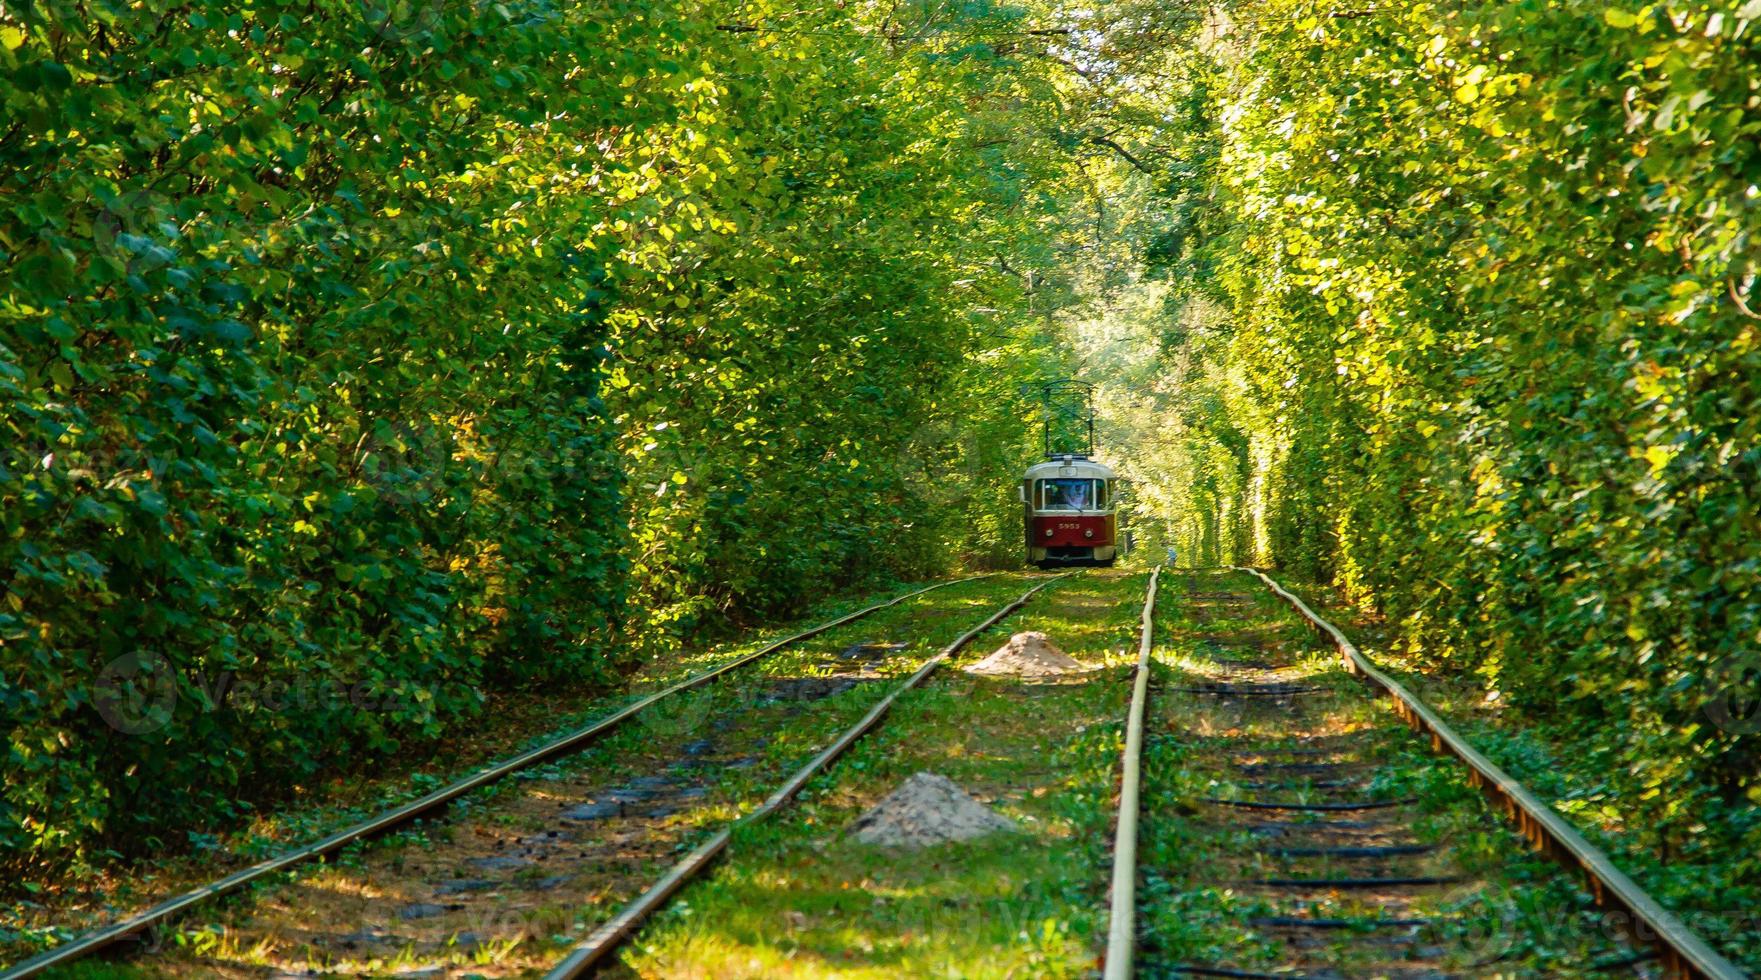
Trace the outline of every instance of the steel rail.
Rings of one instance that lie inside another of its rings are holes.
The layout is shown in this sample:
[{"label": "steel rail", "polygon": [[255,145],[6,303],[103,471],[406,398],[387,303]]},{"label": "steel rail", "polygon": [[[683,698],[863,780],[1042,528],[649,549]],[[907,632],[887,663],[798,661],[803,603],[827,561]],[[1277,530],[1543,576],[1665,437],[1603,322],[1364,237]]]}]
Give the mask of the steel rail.
[{"label": "steel rail", "polygon": [[99,928],[0,971],[0,980],[20,980],[57,965],[71,962],[119,940],[152,927],[175,914],[207,900],[228,894],[254,881],[409,822],[508,775],[579,748],[657,702],[678,693],[695,688],[786,647],[932,591],[989,577],[992,573],[942,582],[877,603],[771,642],[758,650],[676,683],[563,736],[466,777],[422,797],[302,847],[281,854],[153,906],[133,916]]},{"label": "steel rail", "polygon": [[1036,593],[1069,576],[1071,571],[1035,586],[945,647],[875,705],[867,714],[796,772],[757,807],[733,821],[679,860],[655,883],[577,945],[566,958],[546,975],[546,980],[567,980],[588,975],[605,957],[619,947],[649,915],[661,908],[676,891],[709,866],[729,845],[735,831],[758,822],[791,800],[809,781],[877,725],[901,696],[922,684],[939,666],[991,627],[1024,606]]},{"label": "steel rail", "polygon": [[1114,846],[1108,940],[1104,961],[1103,980],[1125,980],[1132,976],[1135,947],[1135,892],[1141,785],[1141,756],[1153,641],[1153,618],[1160,571],[1159,565],[1151,573],[1142,610],[1140,643],[1126,728],[1125,744],[1121,766],[1121,788]]},{"label": "steel rail", "polygon": [[1616,907],[1634,918],[1628,930],[1640,940],[1659,946],[1666,967],[1672,975],[1717,980],[1741,980],[1749,975],[1720,954],[1633,881],[1559,813],[1482,754],[1451,728],[1437,713],[1399,682],[1379,669],[1339,629],[1318,615],[1303,600],[1257,569],[1231,566],[1236,571],[1251,573],[1333,641],[1350,672],[1382,688],[1395,702],[1397,712],[1414,728],[1428,732],[1435,750],[1446,751],[1468,766],[1473,783],[1502,803],[1507,814],[1538,849],[1569,865],[1574,863],[1588,875],[1598,904]]}]

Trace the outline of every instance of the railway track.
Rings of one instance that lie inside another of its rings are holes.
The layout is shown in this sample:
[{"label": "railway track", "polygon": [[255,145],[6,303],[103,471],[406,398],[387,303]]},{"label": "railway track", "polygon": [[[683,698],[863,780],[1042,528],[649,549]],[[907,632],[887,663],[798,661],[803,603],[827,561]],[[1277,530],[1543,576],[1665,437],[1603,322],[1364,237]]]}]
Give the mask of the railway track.
[{"label": "railway track", "polygon": [[[1106,980],[1145,976],[1430,978],[1511,974],[1500,954],[1523,937],[1461,928],[1476,893],[1504,872],[1512,838],[1488,834],[1485,809],[1469,789],[1450,796],[1446,779],[1487,792],[1537,845],[1587,874],[1591,892],[1626,916],[1652,944],[1597,938],[1571,972],[1728,978],[1744,976],[1650,899],[1541,802],[1493,766],[1298,598],[1258,572],[1267,589],[1302,617],[1299,623],[1246,579],[1218,576],[1203,589],[1198,574],[1154,571],[1143,596],[1121,762],[1103,969]],[[319,895],[310,878],[260,894],[279,931],[312,926],[295,941],[322,948],[403,944],[408,953],[418,924],[452,933],[434,947],[515,931],[522,958],[497,966],[560,979],[593,975],[647,919],[727,852],[741,830],[774,815],[966,646],[1059,579],[1038,582],[972,626],[955,602],[928,624],[914,611],[909,631],[958,637],[907,662],[899,644],[858,643],[837,657],[898,656],[891,675],[870,674],[880,696],[805,705],[852,688],[837,676],[769,677],[740,669],[822,633],[956,582],[908,593],[788,637],[649,695],[575,732],[311,845],[283,854],[1,972],[5,980],[64,964],[265,876],[414,821],[497,781],[524,782],[518,794],[473,800],[476,816],[439,825],[475,828],[483,841],[442,838],[397,854],[397,875],[382,881],[353,868],[350,887],[403,903],[395,915],[413,927],[393,937],[328,928],[361,915]],[[622,725],[739,671],[732,687],[752,694],[719,718],[698,713],[682,730]],[[1172,578],[1185,585],[1185,595],[1160,605],[1187,624],[1179,634],[1192,654],[1171,664],[1157,655],[1158,594]],[[1222,904],[1162,911],[1177,872],[1202,879]],[[551,945],[579,923],[584,907],[636,895],[570,948]],[[1207,945],[1169,941],[1169,916],[1195,918],[1222,940]],[[543,765],[573,753],[589,776],[564,778]],[[704,772],[736,781],[724,799],[705,798]],[[194,962],[197,972],[253,975],[211,956]],[[1103,606],[1089,600],[1062,614],[1068,630]],[[1404,724],[1394,723],[1357,682],[1391,698]],[[1311,626],[1331,643],[1337,656],[1294,639]],[[1128,638],[1131,599],[1123,599],[1109,628]],[[1108,813],[1102,760],[1092,812],[1100,822]],[[749,752],[773,739],[785,750],[763,765]],[[1121,689],[1105,680],[1110,706],[1091,718],[1115,718]],[[398,962],[355,958],[374,974],[397,972]],[[460,933],[459,918],[478,908],[495,910]],[[527,915],[539,903],[561,908],[560,919]],[[1189,754],[1166,766],[1171,743]],[[1182,831],[1170,850],[1167,830]]]},{"label": "railway track", "polygon": [[[1115,980],[1140,974],[1257,978],[1369,976],[1392,978],[1507,975],[1503,955],[1523,939],[1450,920],[1501,874],[1471,829],[1482,808],[1468,795],[1443,800],[1447,784],[1396,765],[1418,734],[1463,766],[1472,785],[1486,792],[1537,847],[1585,873],[1591,893],[1631,928],[1632,939],[1609,938],[1571,971],[1719,978],[1747,976],[1656,903],[1544,803],[1480,755],[1414,695],[1378,669],[1337,629],[1263,573],[1236,568],[1257,578],[1336,647],[1343,673],[1316,654],[1290,656],[1254,618],[1252,595],[1223,585],[1186,595],[1207,654],[1180,665],[1187,681],[1161,687],[1163,716],[1178,719],[1197,777],[1176,794],[1186,812],[1143,814],[1141,820],[1191,821],[1197,830],[1184,843],[1208,850],[1201,880],[1228,899],[1216,911],[1230,940],[1203,960],[1185,954],[1203,944],[1141,949],[1142,940],[1164,922],[1140,923],[1133,890],[1136,878],[1164,871],[1139,864],[1138,811],[1155,587],[1145,601],[1140,659],[1124,754],[1105,978]],[[1341,672],[1388,696],[1411,730],[1375,722],[1362,688],[1340,681]]]},{"label": "railway track", "polygon": [[[578,752],[616,732],[641,715],[812,638],[938,590],[991,577],[982,575],[940,583],[879,602],[782,638],[640,698],[584,726],[436,790],[420,798],[176,896],[0,970],[0,980],[21,980],[90,956],[118,942],[160,928],[184,913],[308,862],[339,853],[353,845],[404,828],[480,790]],[[599,801],[598,805],[614,805],[621,816],[628,802],[651,801],[662,794],[636,787],[624,790],[631,799]],[[1040,584],[960,640],[961,645],[1021,604],[1051,581]],[[526,860],[514,855],[484,857],[482,867],[496,867],[498,861],[512,862]],[[452,881],[453,886],[468,892],[475,882],[467,879]],[[944,650],[935,663],[952,652]],[[745,760],[733,760],[737,768]]]},{"label": "railway track", "polygon": [[546,980],[564,980],[591,975],[649,916],[664,906],[670,897],[692,879],[707,869],[727,848],[735,831],[765,818],[792,799],[810,781],[881,722],[901,696],[925,683],[943,664],[983,633],[1025,605],[1034,595],[1071,573],[1066,573],[1035,586],[938,651],[903,682],[895,687],[867,712],[765,798],[763,803],[689,852],[607,922],[570,951],[569,955],[546,975]]},{"label": "railway track", "polygon": [[1138,831],[1141,805],[1142,763],[1145,719],[1154,649],[1154,612],[1162,569],[1159,565],[1150,575],[1140,618],[1138,656],[1133,675],[1133,687],[1125,729],[1125,745],[1121,765],[1120,793],[1109,895],[1109,927],[1105,957],[1105,980],[1123,980],[1132,976],[1136,943],[1135,925]]}]

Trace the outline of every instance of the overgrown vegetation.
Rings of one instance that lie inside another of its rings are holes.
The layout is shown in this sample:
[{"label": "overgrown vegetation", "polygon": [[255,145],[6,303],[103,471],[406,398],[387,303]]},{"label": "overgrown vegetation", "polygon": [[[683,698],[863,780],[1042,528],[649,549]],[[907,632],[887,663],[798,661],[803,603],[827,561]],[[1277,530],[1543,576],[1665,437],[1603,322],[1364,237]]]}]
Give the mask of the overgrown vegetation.
[{"label": "overgrown vegetation", "polygon": [[1339,586],[1349,598],[1387,616],[1396,648],[1437,669],[1476,677],[1513,724],[1545,734],[1572,763],[1574,804],[1602,814],[1654,863],[1694,865],[1663,888],[1682,899],[1704,891],[1705,874],[1740,883],[1761,871],[1761,762],[1753,649],[1761,623],[1761,568],[1755,560],[1757,461],[1756,183],[1761,177],[1755,85],[1760,6],[1698,3],[1336,4],[1271,0],[1192,11],[1130,7],[1097,23],[1097,49],[1115,52],[1106,84],[1134,141],[1148,144],[1156,194],[1136,220],[1145,272],[1105,293],[1082,336],[1086,358],[1119,381],[1103,398],[1143,500],[1188,563],[1269,562]]},{"label": "overgrown vegetation", "polygon": [[473,713],[481,685],[606,673],[605,626],[621,598],[616,465],[598,389],[609,297],[583,221],[613,210],[583,194],[589,173],[558,173],[549,162],[577,140],[550,117],[591,111],[612,126],[649,126],[672,108],[626,104],[610,64],[581,63],[592,52],[632,48],[657,61],[650,28],[613,16],[490,18],[452,7],[411,22],[215,3],[172,7],[56,5],[10,9],[0,28],[0,100],[7,106],[0,236],[6,329],[0,350],[6,452],[0,479],[6,597],[0,618],[9,745],[0,833],[7,862],[68,854],[97,838],[134,843],[228,805],[238,786],[295,783],[337,757],[368,758]]},{"label": "overgrown vegetation", "polygon": [[108,847],[139,853],[341,767],[426,744],[481,711],[486,691],[560,682],[602,684],[691,638],[876,581],[1014,561],[1016,510],[1007,486],[1032,447],[1016,386],[1073,368],[1102,383],[1103,446],[1130,479],[1128,524],[1157,556],[1280,563],[1387,616],[1403,654],[1481,684],[1582,770],[1569,792],[1652,855],[1730,882],[1761,870],[1761,764],[1751,646],[1761,634],[1756,431],[1757,3],[1340,4],[1293,0],[1103,6],[614,2],[48,3],[0,10],[0,433],[0,704],[8,737],[0,866],[49,868]]},{"label": "overgrown vegetation", "polygon": [[1032,88],[994,53],[850,40],[868,13],[823,11],[824,34],[723,29],[787,16],[778,5],[348,3],[7,5],[0,19],[0,295],[4,460],[0,462],[0,621],[7,758],[0,828],[4,866],[63,861],[98,846],[155,847],[324,771],[419,744],[480,711],[485,690],[543,682],[597,683],[726,619],[780,614],[839,587],[999,558],[1014,543],[1006,481],[1026,435],[1011,385],[1037,369],[1039,320],[1007,257],[1044,248],[1033,179],[1060,166],[1055,151],[1004,153],[1019,125],[1001,111]]},{"label": "overgrown vegetation", "polygon": [[[1391,967],[1516,976],[1570,975],[1631,954],[1617,928],[1602,917],[1576,879],[1530,848],[1466,777],[1465,767],[1431,748],[1395,715],[1389,703],[1346,674],[1332,646],[1256,580],[1243,574],[1209,571],[1165,574],[1157,615],[1163,674],[1153,693],[1145,763],[1146,812],[1160,817],[1144,822],[1143,947],[1146,973],[1174,973],[1183,965],[1290,971],[1321,966],[1361,976],[1386,975]],[[1255,878],[1398,877],[1444,876],[1451,884],[1370,891],[1255,887]],[[1414,800],[1411,808],[1325,813],[1229,810],[1205,801],[1217,799],[1319,803]],[[1351,846],[1414,842],[1435,851],[1371,858],[1278,852],[1281,847]],[[1262,688],[1279,684],[1305,692],[1283,700],[1195,693],[1220,687]],[[1744,922],[1697,922],[1707,936],[1733,950],[1745,948]],[[1301,915],[1356,923],[1356,928],[1316,932],[1279,925]],[[1401,917],[1430,921],[1404,934],[1374,924]]]},{"label": "overgrown vegetation", "polygon": [[[1115,781],[1145,576],[1094,571],[1052,585],[899,703],[886,721],[807,787],[798,802],[738,834],[724,863],[689,887],[633,941],[623,960],[637,975],[767,977],[786,972],[805,977],[1002,976],[1077,977],[1093,972],[1095,943],[1105,934],[1105,891]],[[866,810],[918,770],[940,773],[1019,824],[1019,831],[909,851],[865,844],[851,837],[851,825]],[[1036,682],[964,674],[958,667],[979,661],[1016,630],[1042,630],[1095,672]]]}]

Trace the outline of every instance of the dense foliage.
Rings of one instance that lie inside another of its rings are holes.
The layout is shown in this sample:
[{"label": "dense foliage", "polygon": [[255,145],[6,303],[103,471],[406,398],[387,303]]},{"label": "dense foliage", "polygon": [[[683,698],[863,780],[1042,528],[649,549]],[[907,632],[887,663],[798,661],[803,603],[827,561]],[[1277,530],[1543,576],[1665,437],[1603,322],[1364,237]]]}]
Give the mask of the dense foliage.
[{"label": "dense foliage", "polygon": [[[792,608],[828,587],[947,568],[960,559],[986,564],[1016,557],[1009,478],[1021,458],[1024,413],[1011,385],[1044,358],[1021,330],[1025,293],[1018,279],[999,270],[996,257],[1032,243],[1034,206],[1022,200],[1036,160],[983,145],[996,135],[995,107],[1023,86],[992,53],[890,48],[856,32],[850,18],[830,17],[818,34],[799,18],[785,31],[743,32],[702,55],[717,68],[717,111],[733,132],[717,144],[713,181],[672,205],[727,233],[652,243],[653,284],[616,316],[609,395],[630,473],[635,639],[662,642],[730,612],[738,617]],[[739,27],[764,18],[748,8]]]},{"label": "dense foliage", "polygon": [[1404,651],[1470,677],[1608,778],[1565,804],[1603,827],[1642,830],[1679,894],[1752,876],[1761,846],[1761,727],[1743,693],[1761,630],[1757,521],[1757,50],[1761,3],[1334,5],[1282,0],[1187,8],[1143,1],[1100,6],[617,2],[63,3],[10,7],[0,21],[0,433],[0,702],[9,739],[0,829],[9,864],[62,859],[98,842],[135,843],[338,763],[359,764],[476,716],[497,689],[562,679],[601,684],[635,659],[728,623],[787,613],[836,588],[1015,559],[1017,515],[1008,484],[1032,445],[1017,385],[1080,366],[1101,388],[1106,454],[1125,468],[1140,542],[1193,563],[1260,560],[1326,579],[1387,614]]},{"label": "dense foliage", "polygon": [[431,733],[480,706],[479,684],[594,672],[620,587],[614,527],[618,482],[597,390],[607,300],[581,247],[606,205],[579,191],[587,173],[553,167],[575,138],[548,119],[591,109],[609,126],[664,122],[632,104],[610,118],[597,107],[622,105],[616,67],[575,54],[635,46],[655,32],[617,18],[439,8],[405,19],[214,3],[165,9],[43,6],[0,27],[0,100],[8,107],[1,229],[6,330],[0,355],[6,450],[0,482],[5,608],[0,611],[9,753],[1,834],[11,855],[59,852],[102,826],[121,839],[201,812],[245,780],[268,787],[341,754],[391,750],[401,733]]},{"label": "dense foliage", "polygon": [[1337,582],[1348,595],[1385,611],[1404,650],[1464,674],[1563,744],[1595,778],[1563,805],[1600,826],[1627,830],[1670,867],[1650,879],[1665,895],[1728,911],[1751,900],[1761,842],[1761,725],[1754,716],[1761,587],[1755,542],[1761,523],[1756,271],[1761,4],[1565,2],[1332,6],[1271,0],[1197,18],[1149,20],[1186,41],[1153,65],[1184,80],[1160,166],[1166,216],[1145,255],[1174,291],[1143,329],[1160,345],[1155,411],[1163,453],[1139,470],[1161,486],[1172,531],[1193,562],[1265,561]]},{"label": "dense foliage", "polygon": [[[538,682],[605,683],[633,658],[730,619],[787,612],[832,589],[1012,554],[1010,475],[1027,434],[1011,385],[1041,362],[1034,283],[1008,265],[1043,252],[1036,174],[1059,165],[1037,130],[1005,116],[1038,83],[997,50],[884,27],[884,13],[824,11],[817,25],[762,4],[346,3],[55,3],[8,7],[0,24],[0,318],[0,395],[6,457],[0,461],[0,697],[8,746],[0,820],[5,865],[62,860],[95,843],[137,847],[292,787],[328,767],[360,765],[479,715],[495,689]],[[969,29],[1008,15],[976,7],[954,18]]]}]

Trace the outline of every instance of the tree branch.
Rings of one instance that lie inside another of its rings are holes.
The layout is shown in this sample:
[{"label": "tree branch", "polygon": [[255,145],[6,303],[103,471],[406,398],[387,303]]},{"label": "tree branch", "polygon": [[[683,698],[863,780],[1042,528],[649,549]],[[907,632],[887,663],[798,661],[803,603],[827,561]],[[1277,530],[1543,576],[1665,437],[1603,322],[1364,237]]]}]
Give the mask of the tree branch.
[{"label": "tree branch", "polygon": [[1132,165],[1137,170],[1148,175],[1154,175],[1154,171],[1140,160],[1112,139],[1101,136],[1089,136],[1088,141],[1093,144],[1105,147],[1112,150]]},{"label": "tree branch", "polygon": [[1011,266],[1001,253],[997,253],[996,259],[1001,270],[1008,274],[1016,277],[1022,281],[1028,294],[1034,292],[1036,288],[1035,278],[1031,272],[1024,273]]},{"label": "tree branch", "polygon": [[1761,315],[1753,311],[1744,300],[1737,287],[1734,277],[1727,277],[1727,290],[1730,298],[1738,310],[1743,316],[1753,319],[1761,319]]}]

